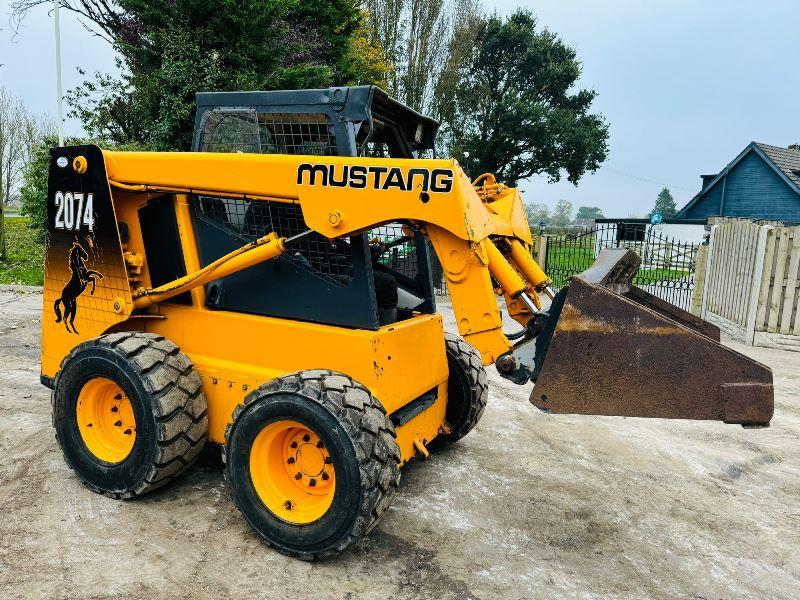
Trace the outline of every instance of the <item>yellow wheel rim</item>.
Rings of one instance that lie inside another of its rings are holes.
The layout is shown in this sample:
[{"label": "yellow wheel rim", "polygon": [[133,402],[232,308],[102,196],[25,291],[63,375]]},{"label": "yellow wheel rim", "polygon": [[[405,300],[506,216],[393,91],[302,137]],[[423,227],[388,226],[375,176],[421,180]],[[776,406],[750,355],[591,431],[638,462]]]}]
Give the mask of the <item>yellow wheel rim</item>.
[{"label": "yellow wheel rim", "polygon": [[252,483],[263,504],[276,516],[289,523],[302,524],[310,523],[322,517],[330,507],[335,493],[335,472],[329,452],[317,434],[306,426],[292,420],[282,420],[268,425],[257,435],[251,449],[249,466]]},{"label": "yellow wheel rim", "polygon": [[136,423],[132,405],[129,399],[118,385],[111,380],[103,377],[98,377],[88,381],[81,390],[78,397],[76,416],[81,437],[88,450],[98,459],[107,463],[121,463],[130,453],[136,440]]}]

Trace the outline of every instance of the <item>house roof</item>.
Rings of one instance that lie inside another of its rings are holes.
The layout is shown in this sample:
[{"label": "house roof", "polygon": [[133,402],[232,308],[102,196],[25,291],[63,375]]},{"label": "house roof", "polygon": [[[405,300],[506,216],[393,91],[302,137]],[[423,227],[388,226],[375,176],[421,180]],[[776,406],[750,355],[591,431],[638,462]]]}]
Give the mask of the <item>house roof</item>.
[{"label": "house roof", "polygon": [[684,214],[702,198],[704,194],[714,186],[717,182],[728,174],[750,151],[754,151],[761,156],[768,165],[774,169],[777,174],[800,196],[800,150],[775,146],[753,141],[712,180],[707,183],[687,204],[676,213],[675,218],[683,218]]},{"label": "house roof", "polygon": [[800,188],[800,150],[792,148],[785,148],[756,142],[756,144],[775,164],[782,172]]}]

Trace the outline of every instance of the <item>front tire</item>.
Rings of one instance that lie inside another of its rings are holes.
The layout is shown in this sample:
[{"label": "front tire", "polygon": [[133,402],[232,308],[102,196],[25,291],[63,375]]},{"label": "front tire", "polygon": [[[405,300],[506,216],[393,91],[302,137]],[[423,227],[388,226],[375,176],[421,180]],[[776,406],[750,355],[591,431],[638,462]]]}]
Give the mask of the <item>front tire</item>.
[{"label": "front tire", "polygon": [[386,510],[399,484],[400,451],[395,440],[395,431],[379,402],[364,387],[344,374],[314,369],[277,378],[252,392],[234,412],[233,421],[226,433],[227,445],[225,450],[226,476],[234,502],[250,526],[262,540],[282,553],[307,560],[327,557],[345,549],[352,541],[370,531]]},{"label": "front tire", "polygon": [[207,402],[202,390],[202,382],[188,357],[173,343],[160,336],[136,332],[104,335],[76,346],[64,360],[56,377],[52,396],[53,422],[57,439],[67,463],[86,486],[93,491],[115,498],[129,499],[156,489],[179,475],[191,466],[205,445],[208,427]]}]

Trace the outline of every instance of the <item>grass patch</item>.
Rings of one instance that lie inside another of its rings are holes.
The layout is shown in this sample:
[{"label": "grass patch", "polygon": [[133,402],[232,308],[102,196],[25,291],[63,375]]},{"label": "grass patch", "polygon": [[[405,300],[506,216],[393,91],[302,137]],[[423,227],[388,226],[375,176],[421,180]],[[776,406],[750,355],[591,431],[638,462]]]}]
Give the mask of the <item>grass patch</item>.
[{"label": "grass patch", "polygon": [[689,270],[671,269],[658,268],[654,269],[641,269],[636,275],[633,280],[633,284],[646,284],[663,281],[678,281],[688,278],[691,274]]},{"label": "grass patch", "polygon": [[0,284],[31,285],[35,286],[43,284],[44,246],[36,241],[34,232],[28,228],[28,217],[7,217],[4,221],[6,244],[6,260],[0,260]]},{"label": "grass patch", "polygon": [[590,267],[594,261],[594,236],[585,236],[574,240],[570,239],[563,245],[552,241],[547,250],[546,270],[557,288],[562,287],[567,284],[572,275],[579,273]]},{"label": "grass patch", "polygon": [[[572,276],[589,268],[595,262],[595,235],[588,235],[551,237],[548,245],[546,267],[547,274],[551,277],[556,287],[560,287],[566,284]],[[633,285],[645,285],[684,280],[692,274],[689,257],[683,256],[676,256],[672,265],[644,266],[638,272],[633,279]],[[641,243],[634,243],[629,245],[641,255],[645,253],[647,244]],[[660,247],[659,253],[664,254],[664,247],[655,242],[648,246],[651,251]],[[665,253],[670,254],[668,248]]]}]

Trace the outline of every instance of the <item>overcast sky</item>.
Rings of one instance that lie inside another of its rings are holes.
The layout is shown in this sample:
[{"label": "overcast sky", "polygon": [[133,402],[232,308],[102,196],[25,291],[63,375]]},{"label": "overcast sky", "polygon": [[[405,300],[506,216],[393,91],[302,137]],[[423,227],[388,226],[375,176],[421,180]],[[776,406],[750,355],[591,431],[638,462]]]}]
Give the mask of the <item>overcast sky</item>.
[{"label": "overcast sky", "polygon": [[[595,109],[605,115],[611,126],[610,155],[596,175],[586,175],[577,187],[564,181],[553,185],[539,179],[522,184],[526,200],[554,204],[561,197],[577,206],[600,206],[607,217],[641,216],[649,211],[661,186],[669,186],[681,207],[699,188],[700,174],[718,172],[752,140],[783,146],[800,141],[800,0],[642,0],[638,2],[583,0],[544,0],[530,3],[513,0],[484,1],[504,14],[521,5],[535,10],[540,22],[575,47],[584,66],[581,85],[598,91]],[[16,38],[8,25],[8,0],[0,0],[0,83],[21,95],[34,111],[54,113],[54,50],[51,14],[42,6],[26,20]],[[86,32],[71,14],[62,12],[62,51],[65,90],[81,82],[75,68],[106,71],[114,69],[114,57],[107,44]],[[79,125],[70,121],[67,133],[78,133]]]}]

